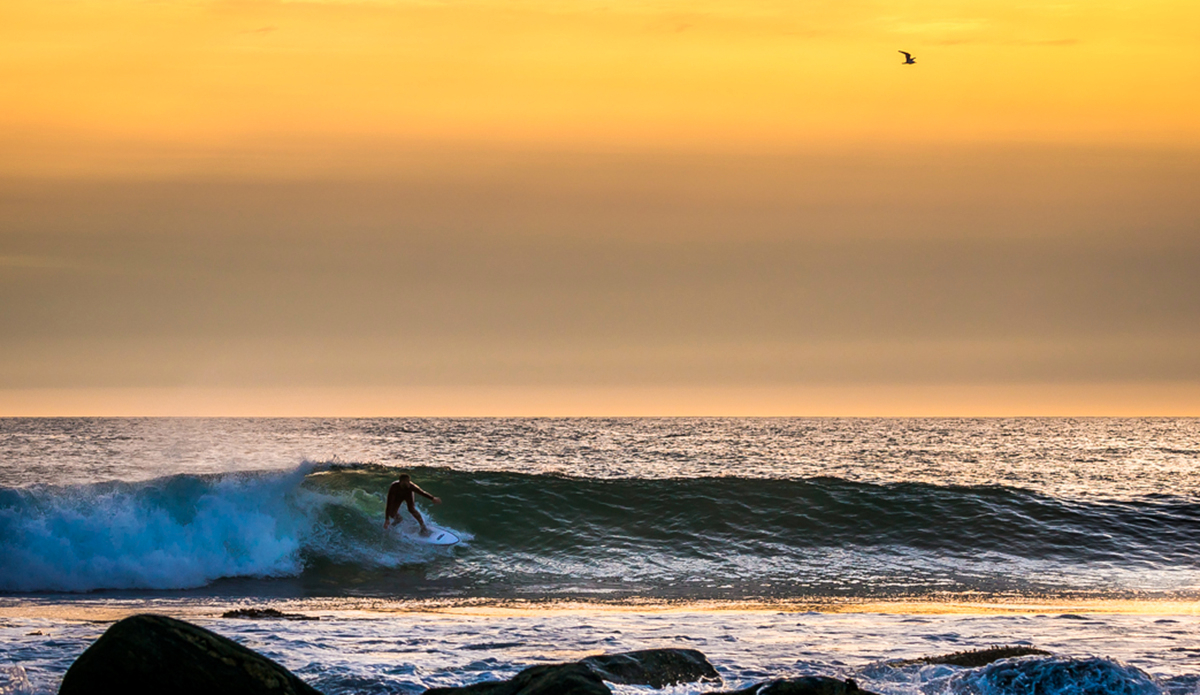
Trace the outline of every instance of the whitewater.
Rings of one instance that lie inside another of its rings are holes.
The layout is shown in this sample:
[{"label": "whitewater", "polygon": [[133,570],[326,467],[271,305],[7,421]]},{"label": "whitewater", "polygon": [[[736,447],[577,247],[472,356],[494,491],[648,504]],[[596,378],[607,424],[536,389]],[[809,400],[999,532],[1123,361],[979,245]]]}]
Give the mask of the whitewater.
[{"label": "whitewater", "polygon": [[[730,687],[793,674],[851,677],[880,693],[1130,692],[1200,693],[1200,421],[1193,419],[467,419],[5,419],[0,431],[0,693],[52,692],[73,658],[114,618],[148,610],[186,618],[269,654],[327,693],[400,692],[505,677],[530,664],[627,649],[688,645],[708,654]],[[427,547],[381,530],[385,488],[402,471],[445,502],[421,512],[465,540],[452,548]],[[903,665],[896,661],[994,644],[1036,645],[1054,655],[975,669]],[[274,605],[324,618],[316,622],[259,624],[220,617],[227,609]]]}]

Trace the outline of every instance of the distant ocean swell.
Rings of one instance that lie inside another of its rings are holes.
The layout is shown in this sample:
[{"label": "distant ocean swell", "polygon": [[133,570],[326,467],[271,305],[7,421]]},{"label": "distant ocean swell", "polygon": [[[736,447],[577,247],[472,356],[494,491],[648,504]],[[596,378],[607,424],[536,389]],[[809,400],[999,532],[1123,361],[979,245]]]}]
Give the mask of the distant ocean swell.
[{"label": "distant ocean swell", "polygon": [[501,472],[470,473],[416,468],[414,478],[446,503],[424,508],[437,524],[458,531],[469,540],[448,551],[413,545],[381,533],[384,492],[399,471],[377,465],[305,465],[290,473],[178,475],[145,482],[65,486],[47,485],[0,491],[0,592],[176,589],[206,587],[221,579],[294,580],[300,593],[352,592],[382,596],[427,595],[532,596],[598,595],[733,599],[835,596],[878,597],[974,592],[985,594],[1195,596],[1200,566],[1200,506],[1195,499],[1165,495],[1117,501],[1054,497],[1009,487],[955,487],[913,483],[871,484],[828,478],[789,480],[730,478],[601,480]]}]

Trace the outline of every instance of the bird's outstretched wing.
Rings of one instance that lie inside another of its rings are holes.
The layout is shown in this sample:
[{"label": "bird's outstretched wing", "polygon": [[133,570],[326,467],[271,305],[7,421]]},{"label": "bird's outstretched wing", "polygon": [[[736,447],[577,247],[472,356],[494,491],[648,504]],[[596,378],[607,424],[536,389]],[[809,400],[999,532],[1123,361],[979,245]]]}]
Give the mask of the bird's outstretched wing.
[{"label": "bird's outstretched wing", "polygon": [[905,64],[915,64],[915,60],[910,53],[905,51],[901,50],[897,52],[902,53],[905,57]]}]

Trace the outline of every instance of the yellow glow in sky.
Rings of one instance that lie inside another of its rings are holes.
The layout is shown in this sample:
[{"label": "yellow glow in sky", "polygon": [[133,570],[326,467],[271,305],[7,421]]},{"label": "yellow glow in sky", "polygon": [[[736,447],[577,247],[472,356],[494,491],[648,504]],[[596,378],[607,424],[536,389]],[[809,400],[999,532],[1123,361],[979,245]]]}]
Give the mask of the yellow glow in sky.
[{"label": "yellow glow in sky", "polygon": [[[9,151],[71,150],[99,143],[217,146],[268,139],[388,137],[403,140],[455,140],[585,146],[781,147],[839,141],[939,141],[1200,142],[1199,4],[1185,0],[1058,2],[883,0],[705,2],[579,1],[346,2],[74,0],[5,0],[0,6],[0,125]],[[899,48],[915,53],[918,64],[904,67]]]},{"label": "yellow glow in sky", "polygon": [[1193,415],[1200,412],[1200,4],[1192,0],[1025,2],[1010,0],[317,0],[0,0],[0,414],[466,414]]}]

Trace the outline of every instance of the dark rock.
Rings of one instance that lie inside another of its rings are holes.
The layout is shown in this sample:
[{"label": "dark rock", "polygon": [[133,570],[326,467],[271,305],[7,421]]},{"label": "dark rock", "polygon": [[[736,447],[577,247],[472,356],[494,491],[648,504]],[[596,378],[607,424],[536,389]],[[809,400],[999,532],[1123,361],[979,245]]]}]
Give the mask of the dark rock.
[{"label": "dark rock", "polygon": [[658,688],[676,684],[703,681],[720,683],[721,679],[716,670],[700,651],[689,649],[652,649],[608,655],[593,656],[582,659],[580,663],[587,665],[604,680],[618,684],[647,685]]},{"label": "dark rock", "polygon": [[479,683],[461,687],[433,688],[425,691],[425,695],[611,695],[611,691],[590,668],[580,663],[533,666],[524,670],[510,680]]},{"label": "dark rock", "polygon": [[222,614],[222,618],[255,619],[271,619],[294,620],[306,621],[311,620],[319,620],[318,617],[292,613],[284,613],[272,608],[245,608],[228,611]]},{"label": "dark rock", "polygon": [[821,676],[807,676],[795,678],[762,682],[741,690],[722,693],[711,693],[707,695],[875,695],[858,688],[857,684],[853,679],[839,680],[834,678]]},{"label": "dark rock", "polygon": [[1001,647],[997,646],[985,649],[965,651],[948,654],[901,661],[896,665],[933,664],[948,665],[971,668],[977,668],[1002,659],[1034,655],[1050,655],[1047,651],[1030,647],[1012,646]]},{"label": "dark rock", "polygon": [[215,695],[321,695],[317,691],[277,663],[224,637],[189,623],[157,615],[136,615],[115,623],[72,664],[63,679],[58,695]]}]

